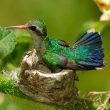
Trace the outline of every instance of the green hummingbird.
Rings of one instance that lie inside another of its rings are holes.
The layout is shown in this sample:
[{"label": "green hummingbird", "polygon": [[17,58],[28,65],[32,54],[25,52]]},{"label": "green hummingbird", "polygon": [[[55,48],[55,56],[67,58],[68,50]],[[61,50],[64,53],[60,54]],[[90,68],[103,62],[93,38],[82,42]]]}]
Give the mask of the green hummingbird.
[{"label": "green hummingbird", "polygon": [[52,72],[57,72],[60,70],[64,69],[79,70],[93,70],[104,66],[104,60],[103,62],[104,54],[102,44],[101,36],[99,32],[91,31],[87,32],[83,35],[71,46],[68,45],[65,41],[54,38],[48,36],[46,25],[44,21],[40,19],[29,20],[25,25],[14,26],[10,26],[7,28],[20,29],[24,29],[28,31],[31,35],[33,39],[35,47],[36,50],[39,58],[40,59],[39,62],[43,62]]}]

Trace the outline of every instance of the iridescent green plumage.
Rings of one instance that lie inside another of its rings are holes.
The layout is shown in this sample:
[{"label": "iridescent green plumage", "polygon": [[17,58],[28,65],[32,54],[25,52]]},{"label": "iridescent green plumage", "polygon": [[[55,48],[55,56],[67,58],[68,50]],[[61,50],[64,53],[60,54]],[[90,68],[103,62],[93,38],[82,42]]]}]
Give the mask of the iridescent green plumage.
[{"label": "iridescent green plumage", "polygon": [[[91,53],[100,48],[102,48],[101,45],[97,44],[98,43],[100,43],[99,40],[100,42],[99,36],[100,38],[99,34],[97,33],[92,33],[92,35],[98,35],[96,38],[96,41],[98,37],[98,42],[96,43],[95,45],[94,41],[92,45],[87,44],[89,43],[87,42],[83,42],[85,44],[81,44],[82,42],[80,44],[77,44],[78,40],[76,43],[73,47],[67,47],[63,45],[62,46],[59,42],[59,40],[47,37],[42,44],[43,44],[42,47],[43,51],[42,56],[44,61],[53,68],[59,68],[57,67],[61,68],[76,69],[95,69],[93,68],[103,66],[103,62],[102,60],[103,56],[103,52],[102,49],[96,52],[100,52],[96,54],[102,54],[101,58],[99,58],[99,59],[95,56],[91,56]],[[99,60],[101,59],[101,63],[99,64],[98,64],[98,60],[97,62],[94,61],[94,62],[90,59],[95,59],[95,57]],[[80,65],[81,61],[84,61],[85,62],[85,66],[84,64]],[[94,63],[97,63],[98,65],[96,66],[95,66],[96,64]],[[86,41],[88,39],[87,37]],[[86,64],[87,62],[88,64],[88,65]],[[90,36],[92,37],[94,36]],[[94,65],[92,65],[93,63]]]},{"label": "iridescent green plumage", "polygon": [[73,51],[73,48],[63,46],[59,44],[57,39],[48,38],[48,36],[43,43],[43,50],[44,48],[43,52],[44,50],[43,55],[43,59],[49,63],[55,66],[59,66],[58,65],[60,62],[60,57],[63,56],[69,58],[71,61],[74,57],[75,59],[75,55]]}]

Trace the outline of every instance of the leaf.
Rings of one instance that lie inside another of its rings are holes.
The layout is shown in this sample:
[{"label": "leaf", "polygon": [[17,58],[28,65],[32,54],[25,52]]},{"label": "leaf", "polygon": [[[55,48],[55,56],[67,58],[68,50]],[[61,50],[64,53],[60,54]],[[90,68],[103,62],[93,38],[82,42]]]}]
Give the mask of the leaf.
[{"label": "leaf", "polygon": [[1,27],[0,28],[0,59],[4,58],[5,57],[13,51],[17,42],[16,43],[16,38],[15,34],[11,31],[5,28]]}]

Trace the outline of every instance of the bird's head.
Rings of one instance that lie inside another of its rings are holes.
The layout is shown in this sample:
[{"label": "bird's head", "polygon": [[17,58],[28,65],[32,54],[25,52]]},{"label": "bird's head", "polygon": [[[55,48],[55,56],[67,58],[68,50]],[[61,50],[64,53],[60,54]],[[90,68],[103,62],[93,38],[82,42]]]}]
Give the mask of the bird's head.
[{"label": "bird's head", "polygon": [[12,26],[8,26],[7,28],[16,29],[22,29],[30,31],[28,32],[32,34],[37,34],[39,36],[46,37],[47,35],[47,30],[46,25],[44,21],[40,19],[36,19],[28,21],[25,25]]},{"label": "bird's head", "polygon": [[44,21],[40,19],[34,19],[36,20],[31,20],[26,24],[28,27],[28,31],[31,33],[35,33],[39,36],[45,36],[43,37],[47,36],[47,30],[46,25]]}]

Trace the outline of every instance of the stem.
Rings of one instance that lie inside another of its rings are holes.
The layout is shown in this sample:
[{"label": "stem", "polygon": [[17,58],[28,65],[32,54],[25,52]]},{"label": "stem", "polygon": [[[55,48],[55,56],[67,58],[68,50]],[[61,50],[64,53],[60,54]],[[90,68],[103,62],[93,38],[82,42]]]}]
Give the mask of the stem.
[{"label": "stem", "polygon": [[106,94],[106,97],[103,103],[100,105],[99,106],[97,109],[98,110],[104,110],[106,107],[110,99],[110,92],[109,91],[107,92],[103,93],[105,92],[102,93]]}]

